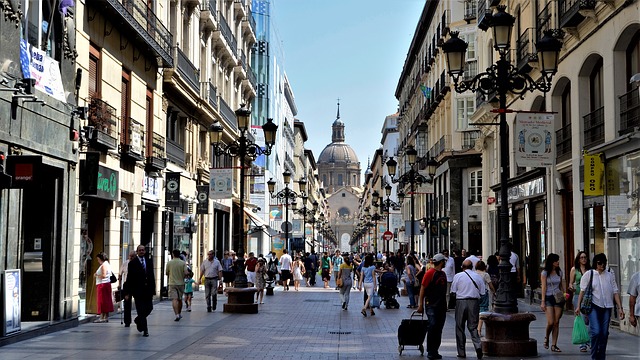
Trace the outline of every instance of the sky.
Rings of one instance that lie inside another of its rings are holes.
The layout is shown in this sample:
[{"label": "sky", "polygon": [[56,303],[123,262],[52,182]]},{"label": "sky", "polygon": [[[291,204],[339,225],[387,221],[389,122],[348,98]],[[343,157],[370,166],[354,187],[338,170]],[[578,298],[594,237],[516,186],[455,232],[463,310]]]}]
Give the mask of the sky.
[{"label": "sky", "polygon": [[331,143],[331,126],[336,118],[338,98],[340,103],[340,118],[345,124],[345,140],[355,151],[361,164],[362,172],[366,170],[368,160],[380,146],[381,132],[385,117],[397,112],[398,104],[395,92],[403,67],[425,0],[273,0],[271,6],[273,29],[280,41],[284,57],[284,68],[292,88],[298,112],[296,118],[304,123],[309,138],[304,147],[313,151],[316,161],[324,148]]}]

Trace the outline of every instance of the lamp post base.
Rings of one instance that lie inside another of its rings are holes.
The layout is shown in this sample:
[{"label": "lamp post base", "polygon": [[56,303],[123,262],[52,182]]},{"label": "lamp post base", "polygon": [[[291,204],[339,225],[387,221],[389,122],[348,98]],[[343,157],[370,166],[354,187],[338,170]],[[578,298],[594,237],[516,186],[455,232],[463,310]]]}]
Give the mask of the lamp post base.
[{"label": "lamp post base", "polygon": [[228,299],[227,303],[223,304],[223,312],[228,313],[258,314],[258,304],[254,302],[255,296],[257,290],[255,287],[239,288],[225,288]]},{"label": "lamp post base", "polygon": [[537,350],[537,341],[529,337],[529,324],[536,319],[535,315],[531,313],[524,313],[504,314],[493,312],[484,312],[480,314],[480,319],[483,320],[486,326],[486,334],[485,338],[482,342],[482,350],[485,355],[492,356],[513,357],[511,356],[524,357],[533,357],[538,355]]}]

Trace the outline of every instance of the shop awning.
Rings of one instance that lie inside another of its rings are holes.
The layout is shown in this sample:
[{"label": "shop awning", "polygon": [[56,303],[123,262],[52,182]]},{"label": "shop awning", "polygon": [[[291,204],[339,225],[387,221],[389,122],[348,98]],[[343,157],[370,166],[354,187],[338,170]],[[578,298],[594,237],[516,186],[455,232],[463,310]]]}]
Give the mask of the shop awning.
[{"label": "shop awning", "polygon": [[269,228],[269,225],[261,218],[254,213],[253,212],[250,208],[245,207],[244,210],[247,215],[251,220],[254,226],[262,227],[265,229]]}]

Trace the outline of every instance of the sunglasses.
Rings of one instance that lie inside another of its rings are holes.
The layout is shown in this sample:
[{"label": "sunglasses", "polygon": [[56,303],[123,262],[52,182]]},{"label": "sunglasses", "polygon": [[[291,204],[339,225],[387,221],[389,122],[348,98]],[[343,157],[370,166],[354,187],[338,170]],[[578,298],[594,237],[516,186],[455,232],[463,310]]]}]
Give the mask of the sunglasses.
[{"label": "sunglasses", "polygon": [[598,265],[606,265],[607,263],[606,262],[598,261],[595,263]]}]

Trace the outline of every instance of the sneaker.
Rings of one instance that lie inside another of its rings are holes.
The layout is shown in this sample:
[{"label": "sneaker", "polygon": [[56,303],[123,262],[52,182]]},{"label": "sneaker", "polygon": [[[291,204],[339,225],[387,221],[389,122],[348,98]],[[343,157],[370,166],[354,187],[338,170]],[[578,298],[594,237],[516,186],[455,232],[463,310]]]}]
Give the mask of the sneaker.
[{"label": "sneaker", "polygon": [[180,316],[178,315],[176,315],[174,321],[180,321]]}]

